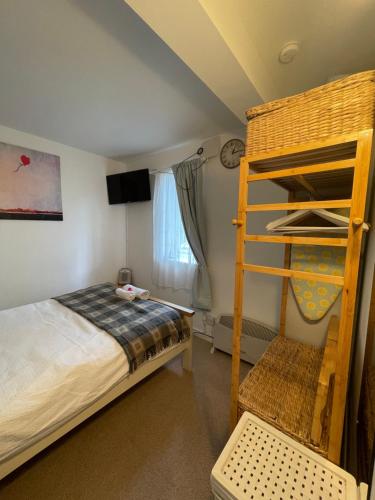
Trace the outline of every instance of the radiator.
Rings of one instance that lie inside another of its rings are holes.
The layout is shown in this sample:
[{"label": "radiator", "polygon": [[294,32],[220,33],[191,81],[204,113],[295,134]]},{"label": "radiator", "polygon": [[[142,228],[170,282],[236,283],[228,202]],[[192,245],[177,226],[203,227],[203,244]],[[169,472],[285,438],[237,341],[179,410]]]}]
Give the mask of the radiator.
[{"label": "radiator", "polygon": [[[254,365],[259,359],[267,348],[269,344],[278,333],[277,329],[271,327],[265,324],[250,318],[243,318],[242,323],[241,348],[240,349],[241,359]],[[223,351],[229,354],[233,353],[232,352],[233,316],[234,315],[220,315],[213,328],[213,348]]]}]

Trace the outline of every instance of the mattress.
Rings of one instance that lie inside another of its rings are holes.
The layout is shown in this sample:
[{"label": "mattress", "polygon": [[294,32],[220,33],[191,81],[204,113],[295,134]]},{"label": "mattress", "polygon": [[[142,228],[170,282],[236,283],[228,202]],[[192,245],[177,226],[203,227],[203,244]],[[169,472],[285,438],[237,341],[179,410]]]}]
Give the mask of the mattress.
[{"label": "mattress", "polygon": [[51,299],[37,303],[0,311],[0,463],[25,448],[92,403],[127,376],[129,367],[125,353],[115,339],[79,315]]}]

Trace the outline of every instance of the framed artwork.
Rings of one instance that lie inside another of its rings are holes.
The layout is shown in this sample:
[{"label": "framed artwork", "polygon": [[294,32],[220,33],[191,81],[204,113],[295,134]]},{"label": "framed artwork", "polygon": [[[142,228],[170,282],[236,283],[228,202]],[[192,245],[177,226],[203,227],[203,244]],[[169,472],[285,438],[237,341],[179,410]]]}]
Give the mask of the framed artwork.
[{"label": "framed artwork", "polygon": [[63,220],[61,192],[60,157],[55,155],[0,142],[0,219],[47,220],[59,221]]}]

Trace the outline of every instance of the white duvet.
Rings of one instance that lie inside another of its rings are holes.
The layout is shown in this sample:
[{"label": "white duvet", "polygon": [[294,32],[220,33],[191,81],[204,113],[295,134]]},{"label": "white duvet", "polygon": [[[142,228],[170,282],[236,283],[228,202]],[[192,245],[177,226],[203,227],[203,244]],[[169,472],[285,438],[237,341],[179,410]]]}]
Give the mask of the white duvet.
[{"label": "white duvet", "polygon": [[130,369],[125,353],[115,339],[77,314],[53,300],[47,300],[42,302],[0,311],[0,461],[27,446],[69,417],[78,412],[98,398],[127,375]]}]

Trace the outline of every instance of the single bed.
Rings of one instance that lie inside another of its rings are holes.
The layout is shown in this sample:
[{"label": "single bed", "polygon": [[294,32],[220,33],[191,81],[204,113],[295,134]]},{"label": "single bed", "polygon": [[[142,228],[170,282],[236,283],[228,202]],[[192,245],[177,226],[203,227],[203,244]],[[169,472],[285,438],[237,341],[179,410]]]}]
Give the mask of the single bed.
[{"label": "single bed", "polygon": [[[130,369],[128,360],[123,349],[116,339],[83,317],[54,299],[0,311],[0,479],[5,476],[141,380],[179,354],[183,353],[183,367],[191,371],[192,339],[191,333],[187,340],[166,348],[142,364],[134,371]],[[150,299],[176,310],[191,325],[192,310],[157,299]]]}]

